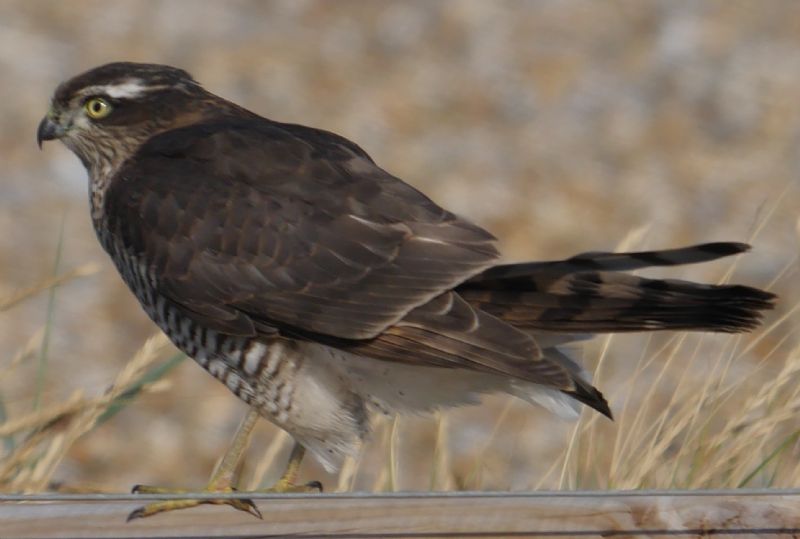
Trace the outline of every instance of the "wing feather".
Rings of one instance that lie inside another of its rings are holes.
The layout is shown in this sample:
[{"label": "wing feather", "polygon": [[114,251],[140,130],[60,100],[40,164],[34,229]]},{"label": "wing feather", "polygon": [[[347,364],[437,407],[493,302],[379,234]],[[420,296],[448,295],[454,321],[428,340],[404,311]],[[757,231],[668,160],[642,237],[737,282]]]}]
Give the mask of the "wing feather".
[{"label": "wing feather", "polygon": [[128,255],[146,263],[157,277],[157,292],[213,329],[258,332],[260,327],[284,326],[345,339],[373,338],[403,318],[409,312],[492,265],[498,256],[492,235],[437,206],[424,195],[379,168],[355,145],[331,133],[261,120],[246,119],[204,124],[162,133],[144,145],[118,172],[107,191],[105,203],[108,225],[121,241]]},{"label": "wing feather", "polygon": [[562,366],[545,358],[532,337],[491,315],[473,307],[455,292],[447,292],[408,313],[401,321],[389,328],[379,336],[373,339],[348,343],[338,342],[332,344],[358,354],[391,361],[418,364],[423,363],[442,367],[463,368],[508,376],[565,390],[575,389],[570,371]]}]

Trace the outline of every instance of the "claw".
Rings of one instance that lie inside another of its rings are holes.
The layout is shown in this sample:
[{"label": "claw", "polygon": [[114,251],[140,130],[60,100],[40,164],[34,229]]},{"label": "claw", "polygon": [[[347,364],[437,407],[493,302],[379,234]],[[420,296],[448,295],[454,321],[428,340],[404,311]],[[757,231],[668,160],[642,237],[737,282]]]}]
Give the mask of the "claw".
[{"label": "claw", "polygon": [[232,502],[230,505],[238,510],[246,512],[261,520],[263,520],[262,514],[255,504],[251,499],[244,498],[242,499],[238,499],[230,500]]},{"label": "claw", "polygon": [[134,510],[127,516],[126,521],[127,522],[132,522],[130,521],[140,518],[142,518],[147,515],[145,515],[145,507],[141,507]]},{"label": "claw", "polygon": [[305,484],[305,487],[316,490],[320,493],[322,493],[324,489],[322,483],[319,481],[314,480],[309,482]]}]

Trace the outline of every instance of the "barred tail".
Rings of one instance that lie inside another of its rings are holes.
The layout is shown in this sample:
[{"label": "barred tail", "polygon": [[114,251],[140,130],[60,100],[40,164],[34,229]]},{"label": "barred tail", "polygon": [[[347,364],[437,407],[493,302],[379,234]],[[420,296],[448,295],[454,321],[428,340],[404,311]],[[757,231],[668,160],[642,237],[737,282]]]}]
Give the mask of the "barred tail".
[{"label": "barred tail", "polygon": [[690,330],[734,333],[753,329],[759,325],[764,311],[772,308],[776,297],[771,293],[743,285],[711,285],[678,280],[660,280],[643,278],[619,272],[654,266],[668,266],[707,261],[745,251],[750,247],[737,243],[713,243],[679,249],[631,253],[586,253],[561,261],[504,265],[491,268],[458,287],[458,293],[472,305],[521,329],[563,332],[613,332],[659,330]]}]

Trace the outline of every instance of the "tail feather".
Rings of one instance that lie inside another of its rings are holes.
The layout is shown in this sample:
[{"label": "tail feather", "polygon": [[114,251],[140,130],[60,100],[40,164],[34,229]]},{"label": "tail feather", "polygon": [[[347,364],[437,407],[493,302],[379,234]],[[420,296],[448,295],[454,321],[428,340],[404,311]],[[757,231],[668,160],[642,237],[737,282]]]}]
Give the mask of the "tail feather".
[{"label": "tail feather", "polygon": [[460,295],[474,306],[526,331],[539,330],[559,332],[617,332],[663,330],[692,330],[734,333],[754,329],[760,322],[764,311],[773,307],[775,296],[768,292],[742,285],[710,285],[677,280],[660,280],[643,278],[618,272],[656,265],[670,265],[708,260],[746,250],[747,245],[734,243],[715,243],[673,250],[618,254],[600,253],[580,255],[561,262],[518,264],[492,268],[457,288]]},{"label": "tail feather", "polygon": [[518,263],[494,266],[468,280],[465,285],[498,284],[514,285],[535,284],[530,282],[531,277],[542,278],[549,275],[551,277],[579,272],[594,271],[616,272],[621,271],[632,271],[649,267],[662,267],[706,262],[748,251],[751,247],[747,244],[735,242],[715,242],[674,249],[621,253],[599,252],[589,252],[576,255],[566,260],[539,262]]}]

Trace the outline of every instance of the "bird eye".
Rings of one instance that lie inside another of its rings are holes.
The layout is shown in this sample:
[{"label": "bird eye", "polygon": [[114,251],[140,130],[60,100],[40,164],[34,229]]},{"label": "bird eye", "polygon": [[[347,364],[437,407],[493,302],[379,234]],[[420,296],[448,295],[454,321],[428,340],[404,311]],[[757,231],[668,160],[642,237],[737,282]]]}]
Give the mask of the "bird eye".
[{"label": "bird eye", "polygon": [[87,100],[84,105],[84,108],[88,116],[93,119],[100,119],[106,117],[111,112],[112,108],[110,104],[105,99],[98,97],[94,97]]}]

